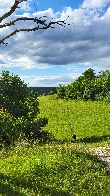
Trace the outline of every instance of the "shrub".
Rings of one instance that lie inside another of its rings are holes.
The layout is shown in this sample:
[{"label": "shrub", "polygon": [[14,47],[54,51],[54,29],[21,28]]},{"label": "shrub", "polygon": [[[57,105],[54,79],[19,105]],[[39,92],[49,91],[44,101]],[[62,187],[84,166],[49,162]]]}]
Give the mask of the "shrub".
[{"label": "shrub", "polygon": [[83,73],[82,72],[82,76],[78,77],[75,81],[71,83],[66,86],[60,85],[59,86],[57,89],[57,94],[58,98],[62,98],[62,99],[66,98],[66,99],[89,100],[93,101],[96,100],[103,100],[109,102],[110,82],[110,71],[108,70],[107,70],[104,72],[101,71],[96,77],[94,71],[94,70],[90,68]]},{"label": "shrub", "polygon": [[41,120],[37,120],[37,116],[40,112],[38,107],[39,105],[38,97],[38,93],[35,91],[31,91],[24,82],[19,77],[14,75],[15,74],[10,75],[8,71],[2,71],[2,73],[0,77],[0,95],[1,93],[0,100],[0,110],[1,108],[0,115],[0,139],[2,143],[9,145],[13,142],[20,137],[21,133],[26,137],[29,139],[33,128],[37,127],[36,130],[36,134],[33,135],[33,137],[38,134],[41,129],[42,125],[42,123],[44,123],[43,125],[44,127],[47,123],[46,118],[43,122],[42,118]]},{"label": "shrub", "polygon": [[11,114],[4,109],[2,108],[0,111],[0,143],[2,144],[4,143],[6,145],[10,145],[11,142],[15,142],[14,141],[17,136],[17,132],[15,128],[15,124],[16,118],[11,115],[13,114]]}]

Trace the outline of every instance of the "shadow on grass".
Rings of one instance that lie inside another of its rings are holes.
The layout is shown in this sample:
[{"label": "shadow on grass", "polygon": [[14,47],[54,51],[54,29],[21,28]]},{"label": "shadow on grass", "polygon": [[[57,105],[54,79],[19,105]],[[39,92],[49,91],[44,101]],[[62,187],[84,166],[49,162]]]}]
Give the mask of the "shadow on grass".
[{"label": "shadow on grass", "polygon": [[0,195],[9,196],[25,196],[25,194],[21,193],[9,184],[10,178],[10,177],[5,175],[1,173],[0,174]]},{"label": "shadow on grass", "polygon": [[[14,176],[14,174],[10,176],[6,175],[2,173],[0,175],[0,193],[1,195],[12,196],[25,196],[28,194],[38,195],[40,194],[44,196],[50,196],[48,195],[55,196],[70,196],[70,188],[74,188],[73,194],[74,196],[74,190],[76,194],[81,195],[81,191],[78,187],[77,182],[80,181],[81,176],[87,175],[87,171],[92,172],[92,174],[96,173],[97,175],[96,181],[98,180],[98,176],[97,172],[99,172],[103,171],[104,165],[97,158],[97,157],[85,152],[72,151],[71,154],[69,154],[67,158],[67,162],[66,163],[65,157],[62,156],[62,163],[59,163],[56,168],[56,166],[52,166],[52,171],[51,168],[46,168],[45,165],[36,165],[32,170],[32,171],[25,176],[24,175],[20,175],[19,177]],[[70,182],[70,186],[68,190],[61,190],[64,184],[60,185],[59,182],[55,185],[56,182],[54,178],[55,175],[57,175],[58,179],[64,181],[65,181],[65,177],[66,175],[66,179]],[[83,165],[84,160],[92,160],[93,164],[86,166],[87,168],[85,171],[85,165]],[[87,190],[89,189],[89,183],[88,186],[85,180],[85,184],[82,185],[85,187],[81,187]],[[76,170],[76,164],[74,166],[74,159],[78,161],[77,162],[79,170]],[[102,165],[100,167],[100,165],[93,168],[93,165],[95,165],[98,163]],[[109,176],[110,174],[109,172],[107,173],[103,174],[105,176]],[[72,176],[77,176],[74,178],[72,178],[72,183],[71,180],[71,172],[72,172]],[[89,182],[90,180],[92,185],[93,181],[95,183],[91,177],[89,180]],[[71,166],[72,164],[75,168],[71,171]],[[21,190],[24,190],[24,193],[21,192]],[[70,168],[70,172],[68,173],[69,168]],[[68,180],[67,177],[67,173],[68,175]],[[81,160],[79,163],[79,159]],[[52,179],[49,178],[53,177],[52,178]],[[74,183],[74,187],[73,186]]]},{"label": "shadow on grass", "polygon": [[66,139],[62,140],[59,140],[57,139],[53,136],[51,140],[48,140],[48,144],[55,143],[59,144],[70,143],[75,143],[79,142],[84,143],[96,143],[105,141],[110,140],[110,135],[104,135],[100,136],[95,136],[87,137],[80,139],[73,140],[75,139],[70,140]]},{"label": "shadow on grass", "polygon": [[86,137],[82,139],[77,140],[77,141],[87,143],[95,143],[103,141],[106,141],[110,139],[110,135],[105,135],[101,136],[96,136]]},{"label": "shadow on grass", "polygon": [[[13,196],[24,196],[28,195],[25,193],[21,193],[20,188],[21,186],[21,189],[25,189],[27,193],[27,188],[30,193],[34,191],[34,194],[37,195],[40,193],[45,196],[51,195],[53,196],[57,195],[62,196],[70,196],[69,192],[67,191],[57,190],[56,188],[52,187],[46,186],[45,181],[43,178],[43,175],[41,175],[42,171],[41,171],[36,168],[36,172],[34,174],[35,178],[35,181],[33,178],[33,180],[29,178],[29,179],[22,178],[18,177],[18,178],[14,176],[12,177],[5,175],[1,173],[0,174],[0,195]],[[39,179],[36,180],[36,178],[37,178]],[[36,173],[37,171],[37,175]]]}]

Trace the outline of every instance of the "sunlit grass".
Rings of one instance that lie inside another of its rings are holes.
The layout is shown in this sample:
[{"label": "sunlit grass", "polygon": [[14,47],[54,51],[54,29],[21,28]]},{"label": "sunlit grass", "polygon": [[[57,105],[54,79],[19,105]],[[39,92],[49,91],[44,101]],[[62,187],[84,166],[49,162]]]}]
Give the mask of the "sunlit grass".
[{"label": "sunlit grass", "polygon": [[94,157],[88,153],[86,148],[82,145],[70,144],[63,144],[61,145],[55,144],[50,146],[45,144],[43,147],[37,146],[30,147],[18,146],[10,151],[7,152],[7,156],[4,156],[4,151],[1,155],[0,168],[1,173],[0,176],[1,180],[0,183],[1,191],[1,195],[24,195],[29,196],[37,195],[41,196],[58,195],[68,195],[72,196],[75,195],[104,195],[109,196],[110,187],[109,174],[101,163]]},{"label": "sunlit grass", "polygon": [[[53,142],[45,144],[35,144],[31,145],[27,144],[17,144],[16,146],[9,149],[2,149],[0,152],[0,196],[69,196],[110,196],[110,172],[102,162],[98,160],[96,156],[90,154],[88,147],[95,146],[104,146],[110,142],[110,128],[109,124],[110,114],[110,105],[103,102],[94,102],[72,101],[61,100],[55,99],[55,96],[40,97],[40,107],[41,111],[40,116],[43,117],[47,117],[49,122],[45,129],[54,135],[55,139]],[[77,137],[77,141],[72,141],[72,133],[76,133]],[[108,146],[105,150],[109,151]]]},{"label": "sunlit grass", "polygon": [[52,133],[57,139],[64,140],[71,140],[74,133],[77,135],[77,140],[79,140],[90,143],[96,143],[98,142],[107,143],[110,138],[110,122],[109,124],[110,116],[110,104],[108,104],[104,102],[95,102],[87,101],[89,102],[79,101],[69,101],[58,99],[52,99],[52,96],[48,96],[44,97],[40,97],[40,104],[41,114],[39,115],[47,117],[49,121],[48,125],[46,126],[46,130]]}]

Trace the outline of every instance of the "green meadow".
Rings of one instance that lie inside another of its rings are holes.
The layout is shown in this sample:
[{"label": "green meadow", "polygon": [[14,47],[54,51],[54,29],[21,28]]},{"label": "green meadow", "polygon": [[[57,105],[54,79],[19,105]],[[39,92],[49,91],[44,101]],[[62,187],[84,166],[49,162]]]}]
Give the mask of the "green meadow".
[{"label": "green meadow", "polygon": [[108,143],[108,140],[110,136],[110,104],[104,103],[106,102],[90,101],[76,101],[72,100],[56,99],[56,95],[52,95],[54,96],[49,96],[41,97],[40,100],[40,106],[41,112],[40,116],[44,116],[47,117],[49,122],[45,129],[50,132],[59,140],[64,140],[69,141],[72,139],[72,135],[75,133],[77,137],[77,141],[94,144],[95,142],[98,146],[101,143]]},{"label": "green meadow", "polygon": [[[104,102],[80,101],[74,101],[68,100],[56,99],[56,95],[49,96],[43,96],[39,98],[40,117],[44,117],[48,118],[48,125],[43,129],[51,134],[53,139],[44,144],[39,144],[35,143],[31,145],[27,144],[16,144],[16,146],[8,149],[5,148],[0,151],[0,196],[70,196],[110,196],[110,172],[107,168],[105,164],[99,161],[97,157],[89,152],[89,148],[97,146],[105,146],[110,144],[110,105]],[[72,140],[72,136],[75,132],[77,141]]]}]

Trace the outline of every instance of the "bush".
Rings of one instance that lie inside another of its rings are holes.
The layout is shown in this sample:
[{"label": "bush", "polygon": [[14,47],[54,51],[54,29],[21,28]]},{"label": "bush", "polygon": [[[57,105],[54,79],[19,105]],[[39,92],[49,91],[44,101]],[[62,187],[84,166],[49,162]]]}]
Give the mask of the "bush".
[{"label": "bush", "polygon": [[57,91],[57,94],[58,98],[63,98],[61,99],[65,98],[65,94],[66,96],[65,92],[66,88],[65,86],[60,84],[56,91]]},{"label": "bush", "polygon": [[12,141],[13,143],[14,141],[14,139],[18,136],[16,135],[17,133],[15,129],[15,124],[16,118],[13,117],[12,114],[11,114],[2,108],[0,111],[0,143],[2,144],[4,143],[6,145],[10,145]]},{"label": "bush", "polygon": [[[43,131],[42,128],[46,126],[47,123],[48,125],[48,120],[46,118],[42,118],[38,119],[35,123],[34,121],[30,127],[30,131],[28,135],[25,137],[29,139],[27,140],[32,142],[36,140],[40,142],[44,142],[48,140],[49,138],[48,132]],[[27,132],[26,133],[27,135]]]},{"label": "bush", "polygon": [[57,91],[56,90],[52,90],[48,92],[48,95],[53,95],[57,93]]},{"label": "bush", "polygon": [[33,135],[33,137],[38,134],[41,129],[42,125],[44,126],[48,123],[45,118],[44,122],[42,119],[37,120],[37,116],[40,112],[38,107],[39,105],[38,97],[38,93],[35,91],[31,91],[24,82],[19,77],[12,74],[11,76],[8,71],[2,71],[2,73],[0,77],[0,95],[1,93],[0,100],[0,137],[1,143],[3,143],[9,145],[19,138],[21,134],[29,139],[33,128],[35,128],[35,126],[37,126],[36,130],[36,134]]},{"label": "bush", "polygon": [[57,94],[58,98],[66,99],[89,100],[93,101],[98,100],[103,100],[109,102],[110,98],[109,99],[110,87],[110,71],[108,70],[107,70],[104,72],[101,71],[96,77],[94,71],[94,70],[90,68],[83,73],[82,72],[82,76],[78,77],[75,81],[71,83],[66,86],[60,85],[59,86],[57,89]]}]

